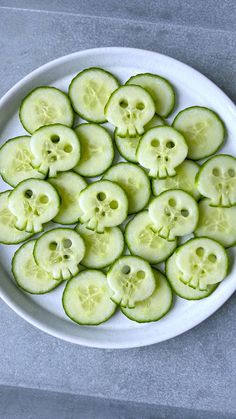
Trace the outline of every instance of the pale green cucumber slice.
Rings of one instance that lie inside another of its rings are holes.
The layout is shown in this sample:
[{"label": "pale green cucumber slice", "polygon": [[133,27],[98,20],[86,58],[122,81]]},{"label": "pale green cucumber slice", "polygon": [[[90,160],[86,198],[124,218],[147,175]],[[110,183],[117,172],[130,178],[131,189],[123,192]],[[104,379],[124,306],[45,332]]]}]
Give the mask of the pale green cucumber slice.
[{"label": "pale green cucumber slice", "polygon": [[108,284],[113,291],[112,300],[116,303],[126,307],[133,308],[138,301],[142,301],[149,297],[154,292],[155,286],[155,278],[150,265],[145,260],[135,256],[123,256],[116,261],[108,272],[107,275]]},{"label": "pale green cucumber slice", "polygon": [[81,116],[85,120],[98,123],[106,122],[106,118],[104,112],[104,108],[113,91],[119,87],[119,84],[116,78],[110,73],[100,68],[93,67],[84,70],[77,74],[75,78],[73,78],[69,87],[69,95],[75,112]]},{"label": "pale green cucumber slice", "polygon": [[63,307],[68,317],[75,322],[82,325],[98,325],[108,320],[115,312],[117,306],[111,299],[112,292],[109,288],[105,274],[97,270],[84,270],[74,278],[67,282],[62,299]]},{"label": "pale green cucumber slice", "polygon": [[86,224],[86,227],[99,233],[103,233],[106,227],[113,227],[119,225],[126,219],[128,212],[128,200],[126,195],[122,188],[116,183],[106,180],[100,180],[102,181],[95,182],[89,185],[80,193],[79,202],[82,213],[80,220],[81,222]]},{"label": "pale green cucumber slice", "polygon": [[152,119],[155,113],[155,106],[152,98],[146,90],[139,86],[129,85],[131,86],[126,85],[119,88],[114,92],[112,94],[105,108],[105,113],[107,120],[117,128],[117,135],[121,137],[135,137],[143,134],[145,125]]},{"label": "pale green cucumber slice", "polygon": [[[121,156],[128,161],[133,162],[138,162],[136,154],[137,150],[141,137],[142,136],[132,137],[119,137],[117,133],[117,129],[116,128],[114,135],[116,146]],[[144,128],[146,130],[145,131],[153,127],[158,126],[166,125],[166,123],[160,116],[154,115],[150,122],[146,124]]]},{"label": "pale green cucumber slice", "polygon": [[0,150],[0,173],[4,181],[10,185],[14,187],[20,182],[26,179],[31,178],[38,178],[43,179],[44,175],[33,168],[32,164],[33,156],[30,147],[30,136],[21,136],[10,139],[5,143],[3,145]]},{"label": "pale green cucumber slice", "polygon": [[65,125],[69,127],[73,127],[74,115],[73,110],[68,96],[63,92],[55,87],[45,86],[40,86],[29,93],[23,100],[20,107],[19,116],[23,127],[31,134],[39,128],[46,125],[57,124],[57,123]]},{"label": "pale green cucumber slice", "polygon": [[43,269],[52,275],[55,280],[67,280],[78,274],[79,270],[79,264],[83,258],[85,253],[85,245],[83,240],[79,234],[74,230],[67,228],[58,228],[46,232],[36,241],[34,249],[34,256],[37,264]]},{"label": "pale green cucumber slice", "polygon": [[153,268],[154,278],[155,276],[156,287],[153,293],[150,297],[143,301],[136,303],[134,308],[131,309],[122,307],[121,310],[123,314],[131,320],[141,323],[151,322],[159,320],[167,314],[171,308],[173,298],[172,294],[172,290],[167,280],[164,275],[157,270]]},{"label": "pale green cucumber slice", "polygon": [[148,211],[143,211],[135,216],[126,226],[125,233],[125,238],[126,242],[131,254],[142,257],[152,264],[157,264],[165,260],[172,254],[175,249],[177,245],[177,240],[169,241],[159,236],[152,221],[149,216]]},{"label": "pale green cucumber slice", "polygon": [[32,164],[36,168],[42,173],[51,177],[55,177],[58,172],[70,170],[77,164],[80,158],[80,145],[79,140],[75,132],[71,128],[58,124],[45,126],[39,129],[32,135],[30,144],[32,153],[33,153],[34,157]]},{"label": "pale green cucumber slice", "polygon": [[81,262],[82,265],[88,268],[102,269],[108,266],[121,256],[124,250],[124,238],[122,232],[119,227],[106,228],[102,234],[88,229],[84,224],[78,224],[76,227],[76,231],[80,234],[84,241],[86,249],[85,254]]},{"label": "pale green cucumber slice", "polygon": [[166,239],[171,240],[175,239],[176,236],[183,236],[191,233],[195,230],[198,220],[198,207],[196,202],[190,194],[180,190],[170,190],[162,193],[151,202],[149,206],[149,215],[154,225],[156,230],[160,236]]},{"label": "pale green cucumber slice", "polygon": [[73,170],[79,174],[83,176],[89,177],[93,177],[98,176],[105,172],[111,165],[114,158],[114,150],[112,140],[110,135],[108,131],[104,128],[97,124],[91,123],[89,124],[82,124],[76,127],[75,131],[79,139],[81,147],[81,157],[79,163],[75,166]]},{"label": "pale green cucumber slice", "polygon": [[197,237],[204,236],[215,240],[225,247],[230,247],[236,245],[236,206],[230,207],[231,208],[211,207],[209,199],[202,199],[199,203],[198,207],[199,209],[199,218],[197,227],[194,233]]},{"label": "pale green cucumber slice", "polygon": [[217,155],[206,161],[203,165],[202,165],[196,180],[197,180],[197,186],[200,193],[204,196],[210,199],[210,205],[214,206],[225,207],[229,207],[236,204],[236,161],[235,157],[228,155]]},{"label": "pale green cucumber slice", "polygon": [[29,179],[19,183],[10,194],[8,200],[8,205],[9,209],[16,218],[15,227],[20,230],[24,230],[30,233],[36,233],[43,230],[43,224],[53,219],[58,213],[60,206],[60,198],[55,188],[46,181],[37,179]]},{"label": "pale green cucumber slice", "polygon": [[22,242],[33,235],[25,231],[21,231],[15,227],[17,219],[11,212],[8,207],[8,198],[11,191],[7,191],[0,193],[0,243],[7,244],[17,244]]},{"label": "pale green cucumber slice", "polygon": [[47,293],[51,291],[57,287],[61,283],[58,281],[53,279],[52,275],[47,272],[39,267],[36,263],[33,254],[34,247],[36,241],[32,240],[22,245],[16,252],[12,260],[12,271],[17,284],[20,288],[29,293],[34,294],[42,294]]},{"label": "pale green cucumber slice", "polygon": [[191,160],[185,160],[181,165],[176,168],[176,176],[168,177],[164,179],[152,179],[152,190],[154,195],[157,196],[161,194],[164,191],[172,189],[180,189],[190,194],[197,200],[200,198],[200,194],[197,188],[196,181],[196,177],[199,170],[199,165]]},{"label": "pale green cucumber slice", "polygon": [[149,176],[154,177],[165,178],[168,176],[175,176],[176,172],[175,168],[185,160],[188,150],[184,137],[173,128],[164,126],[165,127],[155,127],[147,131],[143,136],[139,144],[137,152],[137,157],[139,164],[149,170]]},{"label": "pale green cucumber slice", "polygon": [[54,186],[60,196],[61,200],[61,204],[59,212],[53,220],[54,222],[65,225],[69,224],[73,224],[78,222],[79,218],[82,214],[79,204],[79,197],[80,193],[87,185],[86,181],[80,176],[73,172],[69,171],[58,174],[56,178],[49,178],[49,182]]},{"label": "pale green cucumber slice", "polygon": [[223,142],[225,137],[225,128],[223,123],[219,116],[213,111],[207,108],[198,106],[193,106],[180,111],[174,120],[173,127],[183,134],[186,140],[188,147],[188,159],[198,160],[214,154],[219,149]]},{"label": "pale green cucumber slice", "polygon": [[149,92],[153,99],[155,104],[155,109],[156,113],[163,117],[167,117],[173,110],[175,103],[175,93],[173,87],[169,81],[161,76],[149,73],[142,73],[131,77],[126,83],[127,84],[138,85],[144,88]]},{"label": "pale green cucumber slice", "polygon": [[224,247],[214,240],[207,238],[194,238],[185,243],[176,250],[176,264],[181,274],[180,274],[179,278],[182,282],[195,289],[198,289],[202,291],[207,291],[209,285],[215,284],[221,282],[226,277],[228,269],[228,258]]},{"label": "pale green cucumber slice", "polygon": [[125,192],[127,196],[128,200],[128,213],[135,213],[143,209],[147,204],[150,198],[151,191],[150,182],[148,177],[144,170],[136,165],[131,163],[122,162],[112,166],[105,174],[103,178],[117,183]]},{"label": "pale green cucumber slice", "polygon": [[198,289],[191,288],[190,286],[183,283],[180,278],[182,278],[182,274],[178,267],[176,263],[176,251],[167,261],[166,264],[166,275],[173,290],[178,296],[184,299],[191,300],[199,300],[207,297],[212,294],[215,289],[216,289],[219,284],[209,285],[205,291],[202,291]]}]

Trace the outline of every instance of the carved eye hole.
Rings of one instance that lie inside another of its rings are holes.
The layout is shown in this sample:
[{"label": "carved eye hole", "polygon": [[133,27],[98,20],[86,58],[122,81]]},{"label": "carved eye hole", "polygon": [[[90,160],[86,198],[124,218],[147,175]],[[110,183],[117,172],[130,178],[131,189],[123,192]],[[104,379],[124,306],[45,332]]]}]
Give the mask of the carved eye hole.
[{"label": "carved eye hole", "polygon": [[142,111],[145,107],[145,105],[141,102],[136,104],[136,109],[141,110]]},{"label": "carved eye hole", "polygon": [[166,143],[166,147],[170,149],[171,149],[175,147],[175,143],[173,141],[169,141]]},{"label": "carved eye hole", "polygon": [[127,108],[128,107],[128,103],[127,100],[124,99],[119,102],[119,106],[122,108]]},{"label": "carved eye hole", "polygon": [[215,177],[216,175],[216,177],[220,175],[220,171],[219,168],[215,167],[214,169],[213,167],[212,173]]}]

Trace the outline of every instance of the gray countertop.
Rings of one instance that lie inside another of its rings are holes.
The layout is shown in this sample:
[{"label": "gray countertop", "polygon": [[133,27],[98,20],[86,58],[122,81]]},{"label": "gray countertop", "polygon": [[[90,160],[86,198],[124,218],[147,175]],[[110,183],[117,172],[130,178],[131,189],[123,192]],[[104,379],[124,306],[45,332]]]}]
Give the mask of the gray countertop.
[{"label": "gray countertop", "polygon": [[[217,313],[197,327],[181,336],[163,343],[138,349],[113,351],[87,348],[73,345],[44,334],[20,318],[0,300],[0,418],[38,418],[37,414],[23,409],[14,412],[6,408],[20,398],[17,391],[51,391],[53,399],[51,415],[42,414],[43,418],[52,418],[61,400],[72,405],[71,396],[89,397],[88,405],[98,406],[97,410],[93,410],[90,417],[82,414],[82,418],[98,417],[122,418],[145,417],[228,418],[236,414],[236,296],[234,295]],[[47,0],[0,0],[0,95],[4,94],[10,87],[33,69],[59,56],[87,48],[107,46],[125,46],[142,48],[164,53],[193,66],[211,79],[228,94],[231,99],[236,100],[236,55],[235,51],[236,35],[236,5],[235,1],[201,0],[134,1],[84,0],[77,1]],[[55,418],[77,418],[62,409]],[[104,400],[106,412],[101,414],[98,400]],[[126,410],[122,409],[121,401],[129,403]],[[32,393],[24,393],[26,398],[34,400]],[[118,404],[114,411],[109,409],[116,400]],[[55,393],[63,393],[57,403]]]}]

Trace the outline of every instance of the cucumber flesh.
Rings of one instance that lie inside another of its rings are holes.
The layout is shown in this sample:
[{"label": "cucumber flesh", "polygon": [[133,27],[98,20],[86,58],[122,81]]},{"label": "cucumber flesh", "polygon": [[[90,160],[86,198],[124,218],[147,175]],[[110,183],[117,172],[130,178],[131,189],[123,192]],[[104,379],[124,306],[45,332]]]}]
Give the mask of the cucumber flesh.
[{"label": "cucumber flesh", "polygon": [[142,87],[149,92],[153,99],[155,104],[155,110],[157,114],[161,116],[166,117],[172,112],[175,104],[175,95],[174,90],[172,86],[168,80],[160,76],[153,74],[147,73],[139,74],[132,77],[125,83],[129,85],[131,84],[138,85]]},{"label": "cucumber flesh", "polygon": [[57,124],[57,123],[72,127],[74,119],[74,113],[68,96],[64,92],[54,87],[46,86],[42,86],[35,89],[26,96],[22,102],[19,113],[21,122],[24,128],[31,134],[39,128],[46,125]]},{"label": "cucumber flesh", "polygon": [[108,283],[113,291],[112,300],[116,303],[126,307],[133,308],[138,301],[142,301],[149,297],[154,292],[155,286],[155,280],[153,272],[150,265],[143,259],[133,256],[123,256],[116,261],[108,272],[107,277]]},{"label": "cucumber flesh", "polygon": [[45,126],[39,129],[32,135],[30,144],[32,153],[33,153],[34,157],[32,164],[41,173],[50,177],[55,177],[58,172],[70,170],[77,164],[80,158],[80,145],[79,140],[75,132],[71,128],[58,124]]},{"label": "cucumber flesh", "polygon": [[104,108],[113,91],[119,87],[119,84],[116,78],[110,73],[100,68],[93,67],[84,70],[78,74],[72,81],[69,87],[69,94],[74,110],[85,120],[98,123],[106,122],[106,117],[104,113]]},{"label": "cucumber flesh", "polygon": [[154,177],[165,178],[168,176],[175,176],[176,173],[175,168],[183,162],[187,155],[187,146],[184,137],[173,128],[164,126],[166,127],[156,127],[149,130],[144,134],[139,144],[137,152],[137,156],[139,164],[149,170],[149,176]]},{"label": "cucumber flesh", "polygon": [[112,124],[117,127],[117,135],[121,137],[135,137],[143,134],[145,125],[151,120],[155,113],[155,108],[153,100],[149,93],[140,86],[128,85],[119,88],[112,94],[105,108],[105,114],[108,121]]},{"label": "cucumber flesh", "polygon": [[75,166],[73,170],[77,173],[83,176],[89,177],[93,177],[98,176],[105,172],[111,165],[114,157],[114,150],[111,137],[106,129],[94,123],[88,124],[82,124],[76,127],[75,131],[79,139],[81,147],[81,157],[79,163]]},{"label": "cucumber flesh", "polygon": [[19,136],[11,139],[4,143],[0,150],[0,173],[4,181],[10,185],[14,187],[20,182],[26,179],[31,178],[36,178],[43,179],[44,175],[33,168],[32,164],[33,156],[30,147],[30,136]]},{"label": "cucumber flesh", "polygon": [[99,233],[103,233],[106,227],[113,227],[119,225],[126,219],[128,211],[128,200],[126,195],[122,188],[117,184],[107,180],[100,180],[102,181],[95,182],[89,185],[80,193],[79,202],[82,213],[80,220],[82,223],[86,223],[86,227]]},{"label": "cucumber flesh", "polygon": [[157,232],[155,231],[155,227],[147,211],[143,211],[138,214],[126,225],[125,234],[125,238],[126,242],[131,254],[142,257],[152,264],[157,264],[163,261],[171,255],[175,249],[177,245],[177,240],[169,241],[159,236]]},{"label": "cucumber flesh", "polygon": [[228,258],[225,249],[219,243],[214,240],[206,238],[196,238],[188,241],[178,248],[176,252],[176,264],[181,274],[179,278],[184,283],[195,289],[198,289],[202,291],[207,291],[209,285],[215,284],[221,282],[226,277],[228,269]]},{"label": "cucumber flesh", "polygon": [[121,310],[123,314],[131,320],[135,321],[140,323],[151,322],[159,320],[167,314],[171,308],[172,304],[172,291],[170,286],[164,275],[157,270],[153,269],[156,284],[156,288],[151,296],[145,300],[141,302],[137,302],[134,308],[131,309],[122,307]]},{"label": "cucumber flesh", "polygon": [[127,196],[128,200],[128,213],[135,213],[143,209],[147,204],[150,198],[151,191],[149,178],[146,174],[143,169],[131,163],[123,163],[123,162],[112,166],[105,174],[103,178],[117,183],[125,192]]},{"label": "cucumber flesh", "polygon": [[33,235],[25,231],[21,231],[15,227],[15,226],[17,220],[15,216],[11,212],[8,207],[8,198],[11,191],[7,191],[0,193],[0,243],[7,244],[16,244],[22,242]]},{"label": "cucumber flesh", "polygon": [[235,157],[228,155],[216,155],[210,159],[205,162],[202,166],[197,177],[197,186],[200,193],[204,196],[210,199],[210,205],[220,207],[229,207],[236,204],[236,161]]},{"label": "cucumber flesh", "polygon": [[210,109],[198,106],[194,106],[185,109],[178,113],[173,122],[173,127],[183,134],[186,140],[188,147],[188,159],[198,160],[209,156],[215,153],[223,143],[225,136],[225,129],[223,123],[217,114]]},{"label": "cucumber flesh", "polygon": [[50,178],[49,181],[55,188],[60,196],[61,200],[61,204],[59,212],[53,220],[54,222],[65,225],[69,224],[73,224],[77,222],[79,218],[82,214],[79,204],[79,197],[80,193],[87,185],[86,181],[80,176],[73,172],[70,171],[61,173],[55,178]]},{"label": "cucumber flesh", "polygon": [[197,200],[200,198],[200,194],[197,188],[196,181],[196,177],[199,170],[198,164],[194,162],[189,160],[185,160],[181,165],[176,168],[176,176],[168,177],[164,179],[152,179],[152,190],[154,195],[157,196],[161,194],[164,191],[172,189],[180,189],[190,194]]},{"label": "cucumber flesh", "polygon": [[62,299],[63,307],[68,317],[75,322],[82,325],[98,325],[108,320],[114,313],[116,309],[116,305],[110,298],[112,293],[108,285],[105,274],[100,271],[94,270],[84,270],[74,278],[67,282]]},{"label": "cucumber flesh", "polygon": [[44,233],[36,242],[34,249],[34,256],[37,264],[43,269],[52,275],[55,280],[67,280],[78,274],[79,270],[79,264],[84,256],[85,252],[85,245],[83,240],[77,232],[68,228],[57,228]]},{"label": "cucumber flesh", "polygon": [[149,215],[155,227],[155,229],[160,236],[168,240],[173,240],[177,236],[183,236],[192,233],[196,227],[198,220],[198,207],[196,202],[192,196],[185,192],[180,190],[173,190],[165,191],[153,200],[149,206]]},{"label": "cucumber flesh", "polygon": [[10,194],[8,200],[8,206],[13,215],[16,217],[15,227],[20,230],[24,230],[30,233],[36,233],[43,230],[43,224],[53,219],[58,213],[60,206],[60,198],[55,188],[46,181],[37,179],[29,179],[19,183]]},{"label": "cucumber flesh", "polygon": [[202,199],[199,203],[199,219],[197,227],[194,233],[197,237],[204,236],[215,240],[225,247],[230,247],[236,244],[236,206],[229,208],[211,207],[209,199]]},{"label": "cucumber flesh", "polygon": [[61,283],[53,279],[51,274],[40,268],[36,263],[34,259],[33,252],[36,240],[32,240],[22,245],[16,252],[12,260],[12,271],[17,284],[20,288],[29,293],[34,294],[43,294],[51,291],[57,287]]}]

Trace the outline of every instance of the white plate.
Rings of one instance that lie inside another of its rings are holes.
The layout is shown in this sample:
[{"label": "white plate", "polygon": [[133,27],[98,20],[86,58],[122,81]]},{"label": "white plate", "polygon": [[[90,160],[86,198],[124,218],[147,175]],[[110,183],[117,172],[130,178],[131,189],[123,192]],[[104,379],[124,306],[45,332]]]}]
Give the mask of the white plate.
[{"label": "white plate", "polygon": [[[222,151],[236,155],[236,142],[234,137],[236,116],[235,106],[225,94],[214,84],[198,72],[186,65],[169,57],[156,53],[137,49],[121,48],[102,48],[82,51],[55,60],[34,71],[14,86],[0,101],[0,115],[1,141],[25,133],[18,119],[18,111],[21,100],[30,90],[39,85],[53,85],[66,91],[70,81],[75,74],[87,67],[96,66],[104,68],[113,73],[123,82],[136,73],[149,72],[159,74],[169,79],[174,85],[178,93],[178,102],[175,112],[171,116],[171,121],[179,110],[191,105],[202,105],[213,109],[220,114],[226,125],[228,133],[228,138],[225,146]],[[124,348],[148,345],[169,339],[182,333],[197,325],[212,314],[232,295],[236,288],[236,268],[234,264],[229,275],[211,296],[201,301],[187,301],[177,297],[173,308],[164,318],[157,322],[146,324],[137,324],[129,320],[119,313],[102,325],[95,327],[79,326],[68,319],[64,314],[61,303],[61,297],[63,286],[46,295],[34,296],[24,293],[15,285],[11,272],[11,259],[16,247],[0,245],[0,272],[1,276],[0,291],[1,298],[15,311],[26,320],[42,330],[59,338],[75,343],[88,346],[104,348]],[[2,182],[0,186],[1,190],[9,189],[7,185]],[[231,249],[230,253],[235,256],[236,251]]]}]

